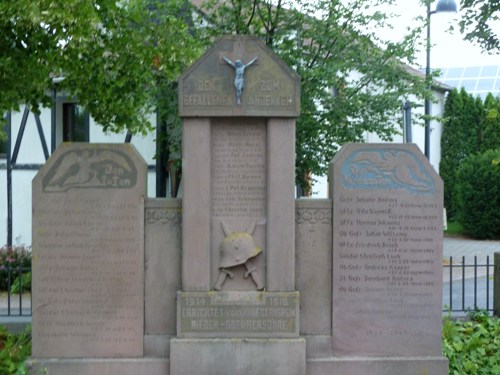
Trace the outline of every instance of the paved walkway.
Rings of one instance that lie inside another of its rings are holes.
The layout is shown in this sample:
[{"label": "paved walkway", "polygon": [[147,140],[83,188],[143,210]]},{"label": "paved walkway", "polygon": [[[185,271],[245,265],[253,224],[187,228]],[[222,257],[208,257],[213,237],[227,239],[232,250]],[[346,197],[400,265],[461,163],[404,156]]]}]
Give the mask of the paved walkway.
[{"label": "paved walkway", "polygon": [[[466,239],[461,237],[445,237],[443,243],[443,265],[449,264],[449,258],[452,257],[453,266],[458,266],[462,264],[462,257],[465,257],[465,265],[474,264],[474,256],[477,256],[477,265],[486,265],[486,257],[489,256],[489,263],[494,264],[494,252],[500,252],[500,241],[490,241]],[[453,280],[462,279],[462,269],[457,267],[453,269]],[[465,272],[465,278],[469,278],[474,276],[474,267],[466,267]],[[482,266],[477,268],[477,275],[482,276],[486,275],[486,267]],[[449,268],[444,268],[443,273],[443,281],[449,281]],[[491,267],[489,275],[493,275],[493,267]]]},{"label": "paved walkway", "polygon": [[480,258],[483,262],[488,254],[492,260],[494,252],[500,252],[500,241],[492,241],[478,240],[466,239],[459,237],[445,237],[443,243],[443,256],[448,258],[451,256],[456,257],[460,257],[464,256],[469,257],[476,255],[478,256],[478,262]]}]

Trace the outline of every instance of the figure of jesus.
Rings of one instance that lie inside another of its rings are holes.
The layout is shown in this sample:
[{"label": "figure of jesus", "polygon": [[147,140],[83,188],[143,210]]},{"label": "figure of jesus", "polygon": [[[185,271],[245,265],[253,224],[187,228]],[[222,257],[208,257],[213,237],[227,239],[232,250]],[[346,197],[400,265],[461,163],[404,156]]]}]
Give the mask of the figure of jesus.
[{"label": "figure of jesus", "polygon": [[258,58],[258,57],[253,58],[252,60],[245,65],[239,59],[234,62],[225,56],[224,55],[223,60],[235,69],[235,76],[234,83],[236,91],[237,104],[241,106],[241,95],[244,88],[244,75],[245,69],[253,64]]}]

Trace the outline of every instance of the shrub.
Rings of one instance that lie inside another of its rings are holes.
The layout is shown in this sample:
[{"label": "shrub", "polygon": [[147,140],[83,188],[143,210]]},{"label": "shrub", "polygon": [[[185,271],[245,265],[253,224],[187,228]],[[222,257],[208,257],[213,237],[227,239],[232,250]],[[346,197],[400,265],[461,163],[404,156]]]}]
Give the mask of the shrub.
[{"label": "shrub", "polygon": [[22,332],[18,334],[11,334],[2,326],[0,326],[0,374],[5,375],[22,375],[27,373],[24,363],[26,359],[31,353],[31,327],[29,326]]},{"label": "shrub", "polygon": [[500,374],[500,319],[494,317],[490,317],[487,312],[478,310],[468,314],[469,321],[454,321],[449,317],[445,318],[443,328],[443,354],[449,359],[449,375],[463,375],[472,374],[483,375]]},{"label": "shrub", "polygon": [[481,100],[476,99],[462,88],[459,92],[456,88],[450,92],[445,102],[444,113],[445,120],[443,126],[443,132],[441,140],[441,158],[439,170],[444,183],[444,204],[447,211],[448,219],[453,220],[456,218],[456,209],[454,196],[455,192],[453,188],[455,186],[457,179],[456,173],[464,159],[478,151],[479,138],[481,131],[482,116],[484,113],[483,105]]},{"label": "shrub", "polygon": [[456,214],[458,222],[463,226],[464,234],[480,239],[492,239],[500,237],[500,166],[496,165],[494,161],[500,159],[500,149],[495,150],[491,150],[479,155],[474,155],[466,159],[461,165],[458,171],[457,176],[454,196],[456,200]]},{"label": "shrub", "polygon": [[11,286],[11,293],[18,294],[22,292],[29,291],[31,291],[31,277],[32,275],[30,271],[28,272],[24,272],[20,278],[18,274],[17,274]]},{"label": "shrub", "polygon": [[22,273],[22,280],[23,290],[30,290],[31,286],[31,276],[25,276],[31,270],[31,248],[23,245],[18,246],[4,246],[0,248],[0,291],[6,291],[10,285],[11,286],[17,282],[19,285],[20,270]]}]

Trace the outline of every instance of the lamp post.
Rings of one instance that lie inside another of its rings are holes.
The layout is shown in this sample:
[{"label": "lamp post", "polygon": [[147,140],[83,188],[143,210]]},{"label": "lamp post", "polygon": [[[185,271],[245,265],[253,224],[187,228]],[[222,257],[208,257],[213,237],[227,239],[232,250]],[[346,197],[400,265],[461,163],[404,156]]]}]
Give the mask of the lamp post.
[{"label": "lamp post", "polygon": [[[427,27],[426,50],[426,79],[429,83],[429,96],[432,88],[432,82],[428,80],[430,80],[431,71],[430,62],[430,49],[431,45],[430,40],[430,23],[431,15],[436,13],[445,12],[457,12],[457,6],[454,0],[439,0],[434,11],[431,11],[431,0],[427,0],[427,17],[426,21]],[[431,105],[431,101],[428,96],[425,100],[425,148],[424,153],[428,160],[430,160],[430,127]]]}]

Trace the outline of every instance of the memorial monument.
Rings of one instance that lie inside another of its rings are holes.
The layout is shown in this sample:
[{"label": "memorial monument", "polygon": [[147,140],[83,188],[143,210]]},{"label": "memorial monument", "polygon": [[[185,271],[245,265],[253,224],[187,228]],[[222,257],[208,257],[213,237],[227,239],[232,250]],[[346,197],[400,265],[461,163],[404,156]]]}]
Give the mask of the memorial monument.
[{"label": "memorial monument", "polygon": [[183,199],[145,199],[147,166],[131,145],[65,144],[58,148],[33,181],[33,356],[29,363],[32,374],[66,375],[273,374],[328,375],[448,374],[447,360],[441,355],[442,182],[416,146],[387,144],[345,145],[333,160],[330,175],[330,200],[294,199],[295,121],[300,111],[300,78],[259,40],[249,36],[227,36],[218,41],[179,80],[179,108],[183,123]]},{"label": "memorial monument", "polygon": [[[171,374],[220,373],[236,373],[243,367],[248,374],[282,373],[305,374],[305,340],[299,337],[299,294],[295,287],[294,265],[295,259],[294,187],[295,169],[295,121],[300,109],[299,77],[256,38],[235,36],[223,38],[180,78],[180,115],[183,119],[183,214],[182,289],[177,296],[177,338],[171,341]],[[228,360],[208,360],[229,355]]]}]

